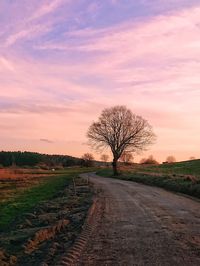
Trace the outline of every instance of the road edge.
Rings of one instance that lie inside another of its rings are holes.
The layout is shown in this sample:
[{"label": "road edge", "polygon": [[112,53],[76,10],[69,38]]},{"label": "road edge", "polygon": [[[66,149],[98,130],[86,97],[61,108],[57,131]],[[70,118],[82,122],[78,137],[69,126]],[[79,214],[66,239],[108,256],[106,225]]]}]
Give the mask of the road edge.
[{"label": "road edge", "polygon": [[84,223],[82,227],[82,231],[76,239],[74,243],[67,253],[63,256],[62,257],[60,261],[56,266],[68,266],[77,265],[77,261],[78,261],[90,237],[92,232],[96,226],[97,223],[96,214],[98,211],[100,205],[100,201],[98,200],[97,193],[93,196],[92,204],[88,212]]}]

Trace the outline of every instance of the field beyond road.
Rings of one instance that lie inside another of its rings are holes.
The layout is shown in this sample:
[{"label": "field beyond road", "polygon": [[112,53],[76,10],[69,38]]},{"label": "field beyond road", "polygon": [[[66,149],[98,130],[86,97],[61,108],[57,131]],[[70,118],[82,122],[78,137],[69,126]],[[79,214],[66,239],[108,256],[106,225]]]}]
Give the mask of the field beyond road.
[{"label": "field beyond road", "polygon": [[164,190],[159,188],[147,186],[133,182],[102,177],[90,174],[90,180],[94,183],[96,188],[99,192],[96,210],[96,222],[91,234],[92,236],[78,262],[76,265],[138,265],[187,266],[200,266],[200,203]]}]

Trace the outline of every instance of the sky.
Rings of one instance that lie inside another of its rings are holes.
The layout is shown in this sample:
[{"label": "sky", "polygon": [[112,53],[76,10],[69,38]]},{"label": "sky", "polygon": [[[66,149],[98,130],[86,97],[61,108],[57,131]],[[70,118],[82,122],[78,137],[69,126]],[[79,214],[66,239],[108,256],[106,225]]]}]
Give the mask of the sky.
[{"label": "sky", "polygon": [[135,113],[148,120],[157,136],[157,142],[142,154],[135,156],[136,161],[151,154],[162,163],[168,155],[174,155],[177,160],[187,160],[192,156],[200,158],[200,23],[200,0],[75,0],[0,0],[0,150],[23,150],[54,154],[66,154],[76,156],[81,156],[86,152],[93,152],[97,160],[101,156],[91,150],[87,144],[86,133],[90,124],[97,119],[103,109],[117,105],[125,105]]}]

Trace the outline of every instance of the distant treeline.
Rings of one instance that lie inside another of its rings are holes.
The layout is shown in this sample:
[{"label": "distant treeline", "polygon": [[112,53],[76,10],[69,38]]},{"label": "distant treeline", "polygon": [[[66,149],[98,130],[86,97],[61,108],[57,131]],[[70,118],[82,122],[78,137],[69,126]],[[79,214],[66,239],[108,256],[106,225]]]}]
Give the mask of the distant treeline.
[{"label": "distant treeline", "polygon": [[1,151],[0,154],[0,165],[5,166],[3,167],[16,166],[30,166],[45,165],[49,167],[61,166],[64,167],[72,166],[77,165],[83,165],[84,161],[81,159],[69,156],[61,155],[51,155],[43,154],[32,152],[19,152],[21,151],[13,152],[9,152]]}]

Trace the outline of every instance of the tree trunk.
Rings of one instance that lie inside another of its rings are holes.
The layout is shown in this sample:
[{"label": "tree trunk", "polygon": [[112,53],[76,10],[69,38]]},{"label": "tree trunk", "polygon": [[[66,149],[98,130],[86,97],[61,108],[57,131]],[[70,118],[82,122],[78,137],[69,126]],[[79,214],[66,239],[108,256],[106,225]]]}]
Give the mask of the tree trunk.
[{"label": "tree trunk", "polygon": [[115,160],[114,158],[112,164],[113,168],[113,172],[114,176],[118,175],[117,162],[116,158]]}]

